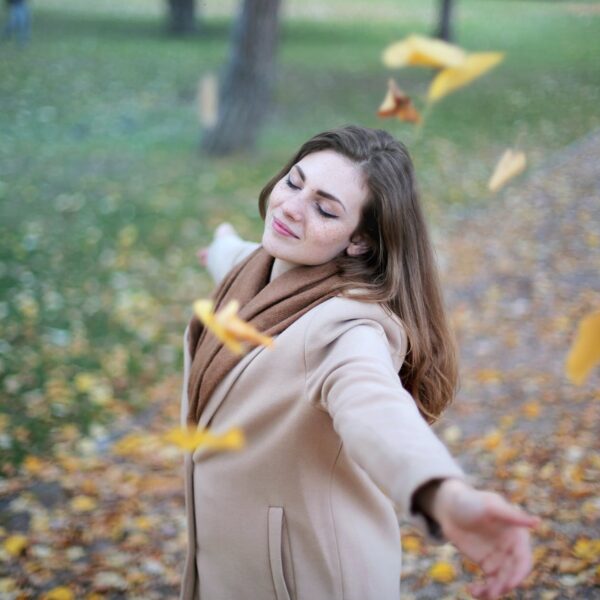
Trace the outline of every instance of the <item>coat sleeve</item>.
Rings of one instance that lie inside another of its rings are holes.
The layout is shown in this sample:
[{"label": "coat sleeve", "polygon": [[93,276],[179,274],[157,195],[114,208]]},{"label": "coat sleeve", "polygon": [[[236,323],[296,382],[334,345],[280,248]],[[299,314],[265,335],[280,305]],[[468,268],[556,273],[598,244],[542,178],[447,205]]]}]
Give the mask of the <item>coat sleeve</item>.
[{"label": "coat sleeve", "polygon": [[207,269],[211,275],[215,283],[218,284],[233,266],[242,260],[258,247],[258,243],[247,241],[241,238],[236,234],[229,234],[221,236],[215,238],[208,248],[207,265]]},{"label": "coat sleeve", "polygon": [[412,397],[402,385],[397,373],[402,363],[406,346],[405,341],[398,342],[398,326],[391,318],[386,321],[378,318],[341,318],[338,311],[337,319],[316,318],[308,327],[305,342],[305,353],[307,373],[307,394],[310,401],[329,413],[335,430],[340,437],[349,455],[391,500],[399,520],[409,522],[420,530],[431,542],[442,541],[436,524],[419,512],[412,512],[413,494],[428,481],[450,477],[465,478],[463,471],[421,415]]}]

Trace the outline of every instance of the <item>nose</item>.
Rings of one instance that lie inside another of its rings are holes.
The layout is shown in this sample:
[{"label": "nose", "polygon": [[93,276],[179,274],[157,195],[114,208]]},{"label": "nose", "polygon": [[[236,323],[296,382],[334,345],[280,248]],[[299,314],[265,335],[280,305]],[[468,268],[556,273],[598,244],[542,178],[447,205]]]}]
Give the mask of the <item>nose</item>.
[{"label": "nose", "polygon": [[287,197],[284,201],[281,206],[283,212],[285,216],[294,221],[300,221],[302,218],[303,204],[303,200],[300,196],[302,194],[294,194],[294,195]]}]

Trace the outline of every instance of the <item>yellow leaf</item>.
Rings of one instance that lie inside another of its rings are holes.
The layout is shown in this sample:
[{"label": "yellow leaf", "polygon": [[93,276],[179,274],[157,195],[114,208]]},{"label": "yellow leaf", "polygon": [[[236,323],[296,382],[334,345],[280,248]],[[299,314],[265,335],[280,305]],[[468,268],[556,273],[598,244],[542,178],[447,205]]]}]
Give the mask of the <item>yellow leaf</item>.
[{"label": "yellow leaf", "polygon": [[432,566],[429,570],[429,574],[432,579],[437,582],[444,583],[450,583],[455,580],[456,576],[456,571],[453,565],[447,562],[439,561]]},{"label": "yellow leaf", "polygon": [[70,505],[72,509],[76,512],[85,512],[93,510],[98,505],[94,498],[84,495],[79,495],[74,497],[71,501]]},{"label": "yellow leaf", "polygon": [[138,517],[133,520],[134,525],[139,529],[144,530],[148,530],[154,523],[154,521],[148,517],[143,515]]},{"label": "yellow leaf", "polygon": [[421,117],[415,108],[410,97],[401,90],[393,79],[389,79],[388,84],[388,91],[376,114],[381,117],[387,117],[396,116],[400,121],[417,122],[421,122]]},{"label": "yellow leaf", "polygon": [[244,350],[243,341],[256,345],[272,346],[273,338],[259,333],[255,328],[238,317],[239,302],[232,300],[218,312],[214,313],[214,303],[209,300],[199,300],[194,303],[194,311],[203,324],[231,351],[235,354],[243,354]]},{"label": "yellow leaf", "polygon": [[206,447],[219,450],[240,449],[244,444],[244,439],[243,432],[238,428],[232,428],[224,434],[217,436],[207,429],[196,429],[192,427],[183,428],[179,427],[166,432],[163,436],[164,440],[184,450],[192,452],[199,447]]},{"label": "yellow leaf", "polygon": [[497,191],[506,184],[509,180],[513,178],[524,170],[526,165],[526,155],[521,151],[514,151],[511,149],[507,149],[500,158],[488,183],[488,189],[493,192]]},{"label": "yellow leaf", "polygon": [[466,53],[459,47],[438,39],[413,34],[400,41],[392,44],[385,49],[382,56],[382,60],[387,67],[394,68],[409,66],[444,67],[458,66],[465,61]]},{"label": "yellow leaf", "polygon": [[600,361],[600,310],[587,315],[581,320],[579,324],[577,333],[566,360],[566,373],[568,377],[574,384],[579,385],[583,384],[591,371]]},{"label": "yellow leaf", "polygon": [[44,464],[38,457],[34,456],[27,456],[23,463],[24,469],[29,473],[34,475],[38,474],[42,471]]},{"label": "yellow leaf", "polygon": [[422,547],[421,539],[416,536],[412,535],[405,535],[401,537],[402,547],[403,550],[409,553],[416,554],[421,551]]},{"label": "yellow leaf", "polygon": [[584,560],[596,562],[600,561],[600,539],[591,539],[579,538],[575,544],[573,551],[574,556]]},{"label": "yellow leaf", "polygon": [[539,416],[541,411],[541,405],[537,402],[530,402],[523,405],[522,410],[523,414],[529,419],[535,419]]},{"label": "yellow leaf", "polygon": [[500,383],[502,380],[502,372],[498,370],[490,369],[481,369],[475,373],[475,376],[478,381],[485,383]]},{"label": "yellow leaf", "polygon": [[9,537],[5,540],[3,545],[6,552],[12,556],[20,556],[28,545],[28,540],[26,536],[20,534],[16,534]]},{"label": "yellow leaf", "polygon": [[0,414],[0,433],[3,433],[7,428],[10,422],[8,415],[4,414]]},{"label": "yellow leaf", "polygon": [[428,99],[433,102],[438,100],[455,90],[469,83],[473,80],[481,76],[491,69],[503,60],[504,53],[496,52],[487,52],[485,53],[476,53],[470,54],[466,57],[465,61],[457,66],[445,68],[435,77],[430,85],[428,93]]},{"label": "yellow leaf", "polygon": [[93,374],[87,373],[78,373],[74,379],[74,385],[78,392],[86,393],[89,392],[95,384],[95,378]]},{"label": "yellow leaf", "polygon": [[73,592],[68,588],[64,586],[60,586],[54,588],[42,596],[43,600],[73,600],[74,596]]},{"label": "yellow leaf", "polygon": [[482,443],[484,448],[488,450],[493,450],[497,448],[500,444],[502,440],[502,434],[498,430],[494,430],[486,435],[483,439]]}]

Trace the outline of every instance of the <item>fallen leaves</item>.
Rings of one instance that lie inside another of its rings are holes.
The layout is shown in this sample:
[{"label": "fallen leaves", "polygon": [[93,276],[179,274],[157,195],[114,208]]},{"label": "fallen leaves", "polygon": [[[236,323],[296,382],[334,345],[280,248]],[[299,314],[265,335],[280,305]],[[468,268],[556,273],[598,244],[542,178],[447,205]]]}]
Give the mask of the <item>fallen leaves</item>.
[{"label": "fallen leaves", "polygon": [[453,582],[456,578],[456,569],[452,564],[448,562],[441,561],[432,565],[429,570],[429,575],[435,582],[447,584]]},{"label": "fallen leaves", "polygon": [[19,534],[9,536],[4,542],[3,545],[4,550],[11,556],[15,557],[21,555],[28,546],[28,540],[26,536]]},{"label": "fallen leaves", "polygon": [[243,354],[245,350],[245,344],[272,346],[274,339],[259,332],[255,328],[238,317],[239,301],[232,300],[219,311],[215,313],[213,301],[207,300],[199,300],[194,303],[194,311],[203,324],[232,352],[239,355]]},{"label": "fallen leaves", "polygon": [[576,336],[566,359],[566,371],[567,375],[572,382],[577,385],[582,385],[585,381],[594,367],[600,363],[600,310],[586,315],[579,324]]}]

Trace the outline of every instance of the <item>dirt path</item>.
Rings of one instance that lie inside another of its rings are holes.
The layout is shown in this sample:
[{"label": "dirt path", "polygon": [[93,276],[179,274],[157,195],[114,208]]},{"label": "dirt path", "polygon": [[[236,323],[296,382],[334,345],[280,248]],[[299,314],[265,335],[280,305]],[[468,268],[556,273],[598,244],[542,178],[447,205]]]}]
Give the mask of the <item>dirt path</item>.
[{"label": "dirt path", "polygon": [[[597,374],[581,389],[569,384],[564,375],[564,360],[578,319],[600,303],[600,132],[596,132],[552,157],[543,167],[508,186],[489,208],[450,218],[438,240],[447,298],[461,348],[462,386],[457,400],[436,428],[476,484],[501,491],[545,519],[535,538],[536,566],[525,587],[512,597],[538,599],[600,597],[597,548],[588,541],[600,539],[600,446],[600,378]],[[65,453],[60,460],[30,466],[30,474],[0,485],[0,598],[36,598],[59,585],[70,587],[74,598],[176,599],[186,542],[179,452],[160,443],[159,434],[178,424],[179,376],[174,377],[150,393],[157,399],[142,425],[115,424],[121,440],[90,447],[79,459]],[[405,539],[403,598],[412,599],[467,598],[463,586],[473,577],[472,568],[462,562],[450,546],[428,547],[408,530]],[[22,553],[15,558],[4,544],[14,534],[24,536]],[[449,579],[445,584],[431,582],[430,566],[441,563]]]}]

